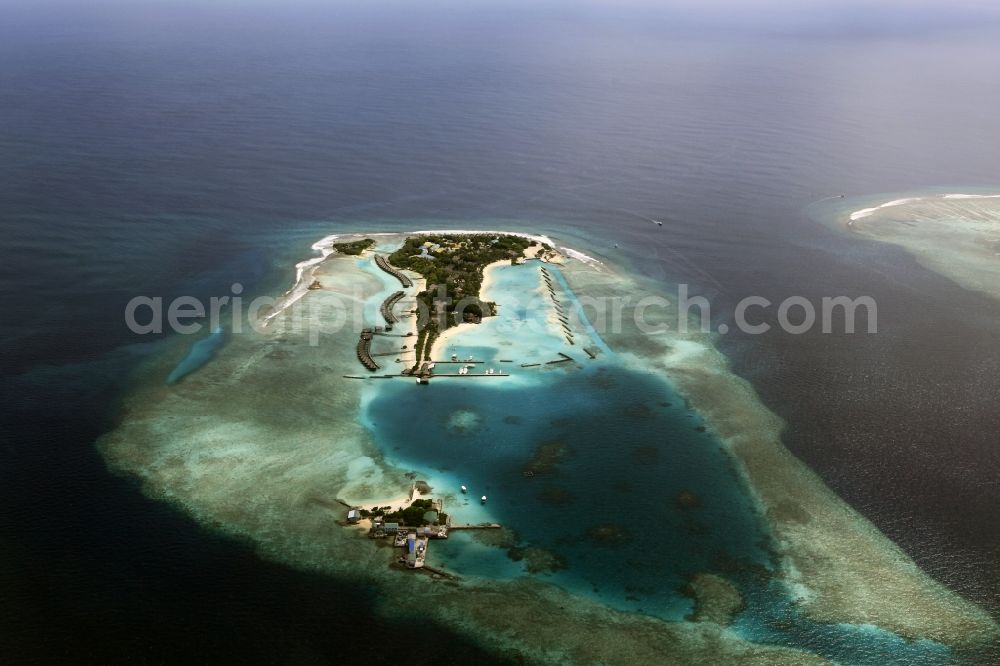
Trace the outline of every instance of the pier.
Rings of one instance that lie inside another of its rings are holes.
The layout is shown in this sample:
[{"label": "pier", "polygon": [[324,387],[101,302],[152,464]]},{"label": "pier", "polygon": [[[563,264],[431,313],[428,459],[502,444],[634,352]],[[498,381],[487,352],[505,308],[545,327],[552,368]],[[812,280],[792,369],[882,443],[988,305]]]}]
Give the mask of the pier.
[{"label": "pier", "polygon": [[574,360],[572,357],[562,352],[557,352],[561,358],[559,359],[546,362],[546,365],[558,364],[563,363],[569,362],[573,362]]},{"label": "pier", "polygon": [[361,332],[357,347],[357,355],[358,359],[365,368],[371,371],[374,371],[380,368],[373,358],[370,351],[372,339],[374,335],[374,330],[365,328]]},{"label": "pier", "polygon": [[395,292],[383,301],[380,307],[381,314],[387,325],[387,330],[391,330],[392,325],[398,321],[392,310],[396,303],[406,294],[401,290]]},{"label": "pier", "polygon": [[544,266],[540,270],[557,316],[563,330],[566,341],[570,346],[575,346],[574,336],[569,325],[569,321],[564,312],[560,301],[556,295],[555,289],[548,271]]},{"label": "pier", "polygon": [[[418,369],[404,370],[400,376],[416,376],[418,384],[429,384],[431,378],[442,377],[480,378],[509,377],[510,373],[506,373],[498,369],[494,372],[480,372],[473,374],[463,374],[459,372],[435,372],[435,366],[439,364],[446,365],[458,365],[462,366],[483,365],[486,361],[476,360],[448,360],[444,361],[426,361],[421,363]],[[514,362],[508,360],[503,362]]]},{"label": "pier", "polygon": [[398,279],[403,287],[406,288],[413,286],[413,284],[409,277],[408,277],[389,263],[387,258],[382,255],[375,255],[375,261],[378,267]]}]

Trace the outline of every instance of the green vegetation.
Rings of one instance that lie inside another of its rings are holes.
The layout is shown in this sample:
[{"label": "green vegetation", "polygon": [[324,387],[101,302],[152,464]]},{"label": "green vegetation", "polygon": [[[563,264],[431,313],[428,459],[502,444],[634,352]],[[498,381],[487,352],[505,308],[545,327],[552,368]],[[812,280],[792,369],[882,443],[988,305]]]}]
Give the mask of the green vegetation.
[{"label": "green vegetation", "polygon": [[366,238],[361,240],[349,242],[334,243],[333,246],[339,253],[349,255],[359,255],[369,248],[375,245],[375,240],[370,238]]},{"label": "green vegetation", "polygon": [[[410,506],[394,512],[390,512],[391,507],[374,507],[369,510],[364,508],[359,512],[363,518],[382,517],[385,522],[396,522],[403,526],[414,527],[426,526],[429,522],[424,519],[425,513],[434,509],[432,500],[424,499],[417,499],[412,502]],[[448,518],[447,514],[439,511],[437,524],[445,524]]]},{"label": "green vegetation", "polygon": [[421,274],[426,280],[426,290],[416,295],[423,307],[423,311],[430,314],[429,320],[422,325],[416,348],[416,363],[429,359],[430,349],[439,332],[463,321],[479,322],[482,317],[495,315],[496,303],[482,301],[479,297],[484,269],[490,263],[509,260],[514,263],[536,242],[522,237],[502,234],[480,234],[442,235],[428,234],[408,238],[400,248],[389,257],[390,264],[398,268],[411,270]]}]

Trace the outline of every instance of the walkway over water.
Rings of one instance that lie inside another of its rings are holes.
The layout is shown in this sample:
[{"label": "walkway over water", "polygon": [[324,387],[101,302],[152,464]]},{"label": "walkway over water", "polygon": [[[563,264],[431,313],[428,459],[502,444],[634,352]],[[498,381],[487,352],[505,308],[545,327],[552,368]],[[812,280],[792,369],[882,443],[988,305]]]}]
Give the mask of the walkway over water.
[{"label": "walkway over water", "polygon": [[357,348],[357,356],[359,360],[368,370],[373,371],[377,370],[380,366],[373,360],[370,350],[371,342],[373,337],[373,333],[370,329],[366,329],[361,332]]},{"label": "walkway over water", "polygon": [[387,258],[382,255],[375,255],[375,261],[379,268],[397,278],[405,289],[414,285],[413,284],[409,277],[408,277],[389,263]]},{"label": "walkway over water", "polygon": [[401,290],[393,293],[381,304],[380,309],[383,318],[386,322],[390,326],[398,321],[397,317],[393,314],[392,310],[396,303],[406,294]]}]

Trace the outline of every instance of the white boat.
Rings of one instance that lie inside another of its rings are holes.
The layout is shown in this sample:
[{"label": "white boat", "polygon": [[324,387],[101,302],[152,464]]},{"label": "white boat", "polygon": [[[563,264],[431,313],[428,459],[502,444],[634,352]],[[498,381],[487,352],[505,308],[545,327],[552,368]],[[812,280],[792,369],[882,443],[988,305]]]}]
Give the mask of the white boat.
[{"label": "white boat", "polygon": [[485,504],[487,500],[487,496],[483,495],[481,498],[481,503]]},{"label": "white boat", "polygon": [[461,491],[463,494],[467,492],[467,488],[465,485],[461,485],[460,487]]}]

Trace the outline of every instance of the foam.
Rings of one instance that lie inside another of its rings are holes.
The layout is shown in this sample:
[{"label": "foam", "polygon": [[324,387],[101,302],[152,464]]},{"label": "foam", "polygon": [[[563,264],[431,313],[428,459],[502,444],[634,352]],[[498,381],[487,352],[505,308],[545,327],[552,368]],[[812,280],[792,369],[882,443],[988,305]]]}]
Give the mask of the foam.
[{"label": "foam", "polygon": [[311,249],[321,255],[299,262],[295,265],[296,273],[295,284],[279,298],[273,310],[263,318],[265,325],[269,323],[276,317],[299,300],[308,292],[308,288],[312,281],[315,268],[335,252],[333,245],[340,235],[329,235],[312,244]]},{"label": "foam", "polygon": [[558,249],[563,253],[571,257],[589,265],[603,265],[602,262],[593,257],[592,257],[574,249],[566,247],[559,247]]},{"label": "foam", "polygon": [[989,199],[1000,198],[1000,194],[983,195],[977,194],[950,193],[942,195],[938,197],[930,196],[899,198],[873,207],[864,208],[853,212],[849,215],[850,222],[865,218],[882,209],[892,207],[929,200],[937,198],[949,200],[976,199]]},{"label": "foam", "polygon": [[919,201],[923,198],[920,197],[912,197],[893,200],[874,207],[867,208],[856,211],[850,214],[850,220],[855,221],[869,216],[878,210],[889,207],[893,207]]}]

